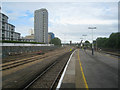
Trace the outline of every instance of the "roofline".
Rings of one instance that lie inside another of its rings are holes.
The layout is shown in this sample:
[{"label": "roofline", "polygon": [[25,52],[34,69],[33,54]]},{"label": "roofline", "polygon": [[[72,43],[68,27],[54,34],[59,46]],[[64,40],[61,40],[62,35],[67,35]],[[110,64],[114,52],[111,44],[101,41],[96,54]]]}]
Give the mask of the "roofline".
[{"label": "roofline", "polygon": [[[4,22],[5,23],[14,27],[15,27],[14,25],[7,22]],[[3,21],[2,21],[3,22]]]},{"label": "roofline", "polygon": [[49,11],[45,8],[41,8],[41,9],[36,10],[33,12],[45,10],[47,12]]},{"label": "roofline", "polygon": [[8,16],[2,13],[0,13],[0,14],[5,15],[8,19],[9,17]]}]

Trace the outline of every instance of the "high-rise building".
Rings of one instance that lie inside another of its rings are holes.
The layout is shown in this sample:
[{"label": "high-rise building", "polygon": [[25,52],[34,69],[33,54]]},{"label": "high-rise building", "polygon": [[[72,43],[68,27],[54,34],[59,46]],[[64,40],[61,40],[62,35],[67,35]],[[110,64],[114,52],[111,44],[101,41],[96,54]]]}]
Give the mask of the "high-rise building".
[{"label": "high-rise building", "polygon": [[37,42],[41,42],[48,43],[48,13],[46,9],[42,8],[43,9],[36,10],[34,14],[34,33],[35,41]]},{"label": "high-rise building", "polygon": [[30,29],[29,32],[30,35],[34,35],[34,30],[32,29]]},{"label": "high-rise building", "polygon": [[53,40],[55,37],[54,33],[50,32],[48,34],[48,40],[49,44],[52,38]]},{"label": "high-rise building", "polygon": [[55,36],[53,32],[50,32],[47,34],[51,35],[51,39],[54,39]]},{"label": "high-rise building", "polygon": [[51,36],[48,32],[48,42],[49,44],[51,40]]}]

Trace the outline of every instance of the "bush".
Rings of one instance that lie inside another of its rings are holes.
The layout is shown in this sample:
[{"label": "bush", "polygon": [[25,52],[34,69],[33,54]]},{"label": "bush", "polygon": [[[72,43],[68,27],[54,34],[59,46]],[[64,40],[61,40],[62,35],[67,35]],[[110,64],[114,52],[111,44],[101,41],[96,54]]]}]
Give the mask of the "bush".
[{"label": "bush", "polygon": [[61,40],[58,38],[56,37],[49,42],[52,44],[57,45],[61,45]]},{"label": "bush", "polygon": [[44,44],[46,43],[36,42],[28,42],[18,41],[14,41],[2,40],[2,43],[23,43],[36,44]]}]

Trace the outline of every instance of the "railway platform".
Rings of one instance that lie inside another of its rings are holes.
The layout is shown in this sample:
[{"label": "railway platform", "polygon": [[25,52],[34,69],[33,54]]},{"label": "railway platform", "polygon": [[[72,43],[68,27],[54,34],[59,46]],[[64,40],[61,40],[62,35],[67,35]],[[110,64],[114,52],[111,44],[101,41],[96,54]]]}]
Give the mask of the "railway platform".
[{"label": "railway platform", "polygon": [[79,51],[77,48],[71,55],[67,64],[59,81],[57,88],[87,88],[87,84],[85,78],[84,79],[84,74],[82,68],[79,56]]},{"label": "railway platform", "polygon": [[90,50],[88,50],[76,49],[71,55],[64,70],[58,83],[57,88],[61,89],[64,88],[85,88],[83,89],[88,90],[88,85],[90,89],[91,88],[109,88],[107,89],[111,90],[112,87],[113,88],[116,90],[117,90],[119,86],[118,85],[118,63],[119,57],[108,54],[96,52],[94,53],[96,54],[92,55]]}]

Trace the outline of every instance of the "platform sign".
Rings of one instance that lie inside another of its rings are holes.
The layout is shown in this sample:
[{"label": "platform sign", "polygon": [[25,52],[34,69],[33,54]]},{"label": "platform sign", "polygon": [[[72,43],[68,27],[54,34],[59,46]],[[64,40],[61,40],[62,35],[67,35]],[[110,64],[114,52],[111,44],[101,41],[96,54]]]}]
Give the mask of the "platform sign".
[{"label": "platform sign", "polygon": [[69,50],[72,51],[72,49]]}]

